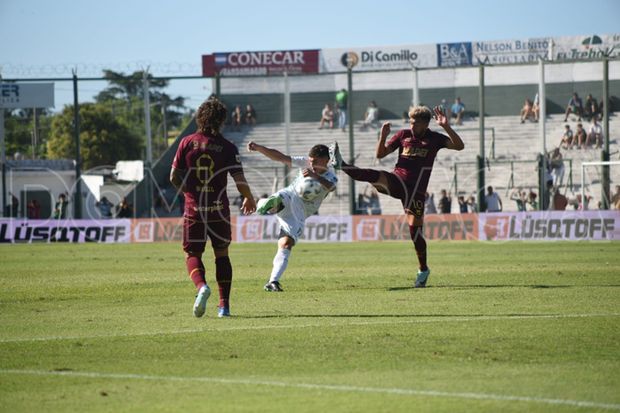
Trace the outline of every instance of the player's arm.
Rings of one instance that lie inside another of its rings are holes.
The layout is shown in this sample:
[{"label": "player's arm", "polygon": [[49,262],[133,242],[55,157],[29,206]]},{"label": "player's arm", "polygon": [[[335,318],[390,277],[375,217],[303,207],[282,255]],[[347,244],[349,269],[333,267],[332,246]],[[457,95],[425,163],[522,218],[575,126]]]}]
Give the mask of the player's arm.
[{"label": "player's arm", "polygon": [[280,162],[290,167],[292,166],[291,157],[280,152],[280,151],[270,148],[264,146],[256,143],[254,141],[250,141],[247,146],[249,151],[256,151],[262,154],[272,160]]},{"label": "player's arm", "polygon": [[310,177],[319,181],[320,184],[330,192],[334,190],[336,186],[336,184],[332,182],[321,176],[312,170],[307,168],[302,170],[302,175],[305,177]]},{"label": "player's arm", "polygon": [[464,149],[464,144],[460,136],[450,127],[449,121],[447,117],[440,106],[436,106],[434,109],[434,114],[438,125],[441,126],[448,135],[449,139],[448,143],[446,144],[446,148],[448,149],[460,151]]},{"label": "player's arm", "polygon": [[185,170],[179,169],[173,167],[171,168],[170,177],[170,181],[175,188],[182,191],[183,192],[185,192],[184,183]]},{"label": "player's arm", "polygon": [[397,148],[390,148],[385,145],[387,137],[389,136],[391,129],[391,122],[385,122],[382,126],[379,139],[377,143],[376,152],[376,158],[381,159],[393,152]]},{"label": "player's arm", "polygon": [[243,172],[236,172],[232,177],[240,194],[242,195],[244,199],[242,204],[241,209],[244,214],[251,214],[256,210],[256,206],[253,194]]}]

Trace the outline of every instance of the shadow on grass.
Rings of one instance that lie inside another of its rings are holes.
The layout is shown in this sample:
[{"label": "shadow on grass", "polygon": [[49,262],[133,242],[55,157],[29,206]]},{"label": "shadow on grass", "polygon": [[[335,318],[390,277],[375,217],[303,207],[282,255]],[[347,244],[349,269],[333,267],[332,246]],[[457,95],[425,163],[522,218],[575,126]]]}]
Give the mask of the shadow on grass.
[{"label": "shadow on grass", "polygon": [[[576,288],[593,287],[620,287],[620,285],[605,285],[601,284],[593,285],[546,285],[542,284],[530,285],[508,285],[504,284],[500,285],[488,285],[472,284],[470,285],[431,285],[424,288],[425,289],[452,289],[456,290],[461,289],[482,289],[505,288],[519,288],[542,289]],[[401,287],[392,287],[388,288],[388,291],[415,290],[419,290],[411,286],[403,286]]]},{"label": "shadow on grass", "polygon": [[236,319],[274,319],[319,318],[327,319],[336,318],[358,318],[362,319],[389,318],[409,318],[413,319],[422,318],[432,319],[451,318],[457,319],[460,318],[479,318],[483,319],[487,318],[510,317],[546,317],[561,316],[561,314],[542,314],[510,313],[508,314],[495,314],[491,315],[487,314],[275,314],[265,315],[243,316],[235,316]]}]

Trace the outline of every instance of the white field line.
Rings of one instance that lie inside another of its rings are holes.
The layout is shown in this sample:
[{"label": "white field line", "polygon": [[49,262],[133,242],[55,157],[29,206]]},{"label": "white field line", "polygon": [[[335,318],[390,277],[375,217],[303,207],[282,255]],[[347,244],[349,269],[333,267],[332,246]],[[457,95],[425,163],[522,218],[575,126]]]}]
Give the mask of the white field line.
[{"label": "white field line", "polygon": [[[159,336],[208,332],[239,331],[282,329],[296,329],[330,327],[362,326],[373,325],[400,324],[436,323],[455,322],[464,322],[506,320],[543,319],[582,318],[605,317],[619,317],[620,313],[604,313],[602,314],[573,314],[523,315],[485,316],[423,316],[428,318],[423,319],[401,320],[360,321],[337,323],[321,323],[256,325],[252,326],[232,326],[212,327],[178,330],[136,333],[102,334],[78,336],[56,336],[0,339],[0,344],[5,343],[29,342],[63,340],[72,340],[106,338],[138,337],[145,336]],[[325,319],[332,318],[326,314]]]},{"label": "white field line", "polygon": [[365,387],[345,385],[303,383],[287,382],[253,379],[232,379],[213,377],[198,377],[160,376],[133,374],[122,374],[91,372],[59,371],[25,370],[10,370],[0,370],[0,374],[78,377],[84,377],[98,379],[112,379],[181,382],[195,383],[199,382],[206,383],[280,387],[314,390],[324,390],[340,392],[373,393],[409,396],[421,396],[445,398],[452,398],[535,403],[554,405],[565,405],[574,407],[593,408],[612,410],[620,410],[620,404],[603,403],[588,401],[505,395],[465,392],[452,392],[398,388]]}]

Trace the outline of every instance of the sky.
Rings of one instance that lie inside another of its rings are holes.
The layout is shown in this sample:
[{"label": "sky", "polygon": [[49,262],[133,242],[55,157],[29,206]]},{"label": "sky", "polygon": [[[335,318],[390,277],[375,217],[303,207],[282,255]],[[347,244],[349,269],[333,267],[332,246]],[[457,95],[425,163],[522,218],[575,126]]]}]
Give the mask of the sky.
[{"label": "sky", "polygon": [[[280,0],[246,1],[178,0],[174,1],[140,0],[0,0],[0,75],[7,79],[71,77],[73,69],[81,77],[98,77],[105,68],[127,73],[148,68],[156,76],[201,75],[201,55],[216,52],[340,48],[510,39],[620,33],[620,0],[517,0],[510,2],[499,0],[443,0],[439,2],[410,0],[302,1]],[[211,93],[211,80],[173,80],[166,92],[173,96],[184,96],[188,106],[195,108]],[[56,110],[73,101],[71,83],[64,82],[55,84]],[[105,86],[105,82],[80,82],[80,100],[88,101]]]}]

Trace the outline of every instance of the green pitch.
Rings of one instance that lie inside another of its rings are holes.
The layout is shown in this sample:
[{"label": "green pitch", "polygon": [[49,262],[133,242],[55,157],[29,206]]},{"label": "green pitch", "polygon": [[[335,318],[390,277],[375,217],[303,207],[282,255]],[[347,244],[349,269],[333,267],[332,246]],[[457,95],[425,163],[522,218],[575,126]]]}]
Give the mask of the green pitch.
[{"label": "green pitch", "polygon": [[270,271],[275,244],[248,244],[231,246],[234,278],[230,320],[216,318],[217,294],[211,255],[205,261],[212,295],[202,320],[191,316],[195,291],[186,273],[180,244],[85,245],[0,245],[0,412],[145,411],[278,412],[571,412],[620,410],[620,249],[618,243],[489,243],[429,242],[429,262],[432,272],[427,289],[412,289],[416,265],[411,243],[382,243],[300,244],[294,250],[282,283],[285,293],[268,293],[261,291]]}]

